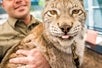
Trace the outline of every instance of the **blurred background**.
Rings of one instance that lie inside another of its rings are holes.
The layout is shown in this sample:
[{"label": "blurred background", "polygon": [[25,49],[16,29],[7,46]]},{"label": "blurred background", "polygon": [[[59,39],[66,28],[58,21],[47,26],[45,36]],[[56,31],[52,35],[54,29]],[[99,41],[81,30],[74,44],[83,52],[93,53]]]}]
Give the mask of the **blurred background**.
[{"label": "blurred background", "polygon": [[[84,4],[86,12],[87,12],[87,16],[86,25],[87,29],[89,29],[97,32],[97,34],[98,34],[96,39],[94,40],[96,40],[95,43],[99,45],[100,46],[101,46],[101,47],[99,47],[97,48],[101,48],[101,49],[97,49],[96,47],[96,51],[99,50],[99,52],[101,52],[102,54],[102,48],[101,44],[102,46],[102,0],[84,0]],[[36,18],[41,19],[41,13],[43,9],[45,2],[45,0],[31,0],[31,14],[35,16]],[[1,24],[7,19],[7,15],[5,11],[3,10],[1,6],[0,7],[0,24]],[[92,38],[91,36],[90,38]]]},{"label": "blurred background", "polygon": [[85,10],[86,8],[87,13],[87,17],[86,24],[87,28],[92,29],[93,29],[99,32],[99,34],[102,34],[102,0],[84,0]]}]

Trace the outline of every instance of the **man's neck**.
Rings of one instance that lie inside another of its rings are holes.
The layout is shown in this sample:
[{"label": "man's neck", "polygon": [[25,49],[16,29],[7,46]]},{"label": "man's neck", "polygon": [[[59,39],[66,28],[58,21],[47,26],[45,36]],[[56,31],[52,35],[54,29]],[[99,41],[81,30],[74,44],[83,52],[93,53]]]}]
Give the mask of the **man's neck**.
[{"label": "man's neck", "polygon": [[23,19],[25,20],[23,20],[26,25],[28,25],[30,23],[31,19],[31,15],[28,15],[28,16]]},{"label": "man's neck", "polygon": [[15,16],[15,18],[11,16],[9,17],[13,19],[21,20],[27,25],[30,23],[31,19],[31,15],[29,14],[24,17],[22,18],[16,18]]}]

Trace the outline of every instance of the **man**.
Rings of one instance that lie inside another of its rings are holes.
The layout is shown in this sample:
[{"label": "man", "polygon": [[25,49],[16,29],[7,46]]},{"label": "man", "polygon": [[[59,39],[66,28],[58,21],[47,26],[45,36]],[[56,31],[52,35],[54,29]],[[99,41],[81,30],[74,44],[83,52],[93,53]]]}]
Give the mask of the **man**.
[{"label": "man", "polygon": [[[0,25],[0,57],[3,59],[9,50],[11,48],[13,47],[11,46],[17,45],[17,43],[26,36],[27,36],[30,30],[34,27],[40,23],[41,22],[37,20],[32,16],[30,14],[30,7],[31,5],[30,0],[3,0],[2,2],[2,6],[5,11],[6,11],[8,15],[8,19],[7,20],[4,24]],[[18,68],[50,68],[49,65],[46,60],[38,49],[34,49],[29,51],[23,50],[18,50],[17,53],[26,55],[28,57],[23,57],[15,58],[10,60],[11,63],[16,63],[16,64],[18,63],[25,64],[25,66],[21,67]]]}]

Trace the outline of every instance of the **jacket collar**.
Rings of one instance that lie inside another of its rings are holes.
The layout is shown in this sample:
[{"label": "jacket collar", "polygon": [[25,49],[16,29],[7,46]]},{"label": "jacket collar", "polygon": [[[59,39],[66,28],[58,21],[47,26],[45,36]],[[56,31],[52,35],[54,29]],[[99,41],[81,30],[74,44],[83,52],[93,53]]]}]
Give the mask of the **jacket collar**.
[{"label": "jacket collar", "polygon": [[[14,29],[16,25],[19,21],[20,23],[20,20],[10,17],[9,17],[7,21],[8,21],[9,25],[13,27]],[[27,25],[28,27],[31,26],[31,25],[36,23],[36,19],[31,15],[31,22]]]}]

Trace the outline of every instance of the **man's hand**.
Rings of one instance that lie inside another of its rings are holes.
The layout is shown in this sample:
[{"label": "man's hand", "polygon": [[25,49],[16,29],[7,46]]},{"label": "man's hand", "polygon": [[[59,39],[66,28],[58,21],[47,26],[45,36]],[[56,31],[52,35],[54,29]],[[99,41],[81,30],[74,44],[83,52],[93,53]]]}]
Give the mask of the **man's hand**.
[{"label": "man's hand", "polygon": [[20,57],[14,58],[9,61],[10,63],[21,64],[26,64],[23,66],[17,68],[50,68],[50,67],[47,61],[40,51],[39,50],[35,48],[36,49],[28,50],[19,50],[15,53],[24,55],[27,57]]}]

